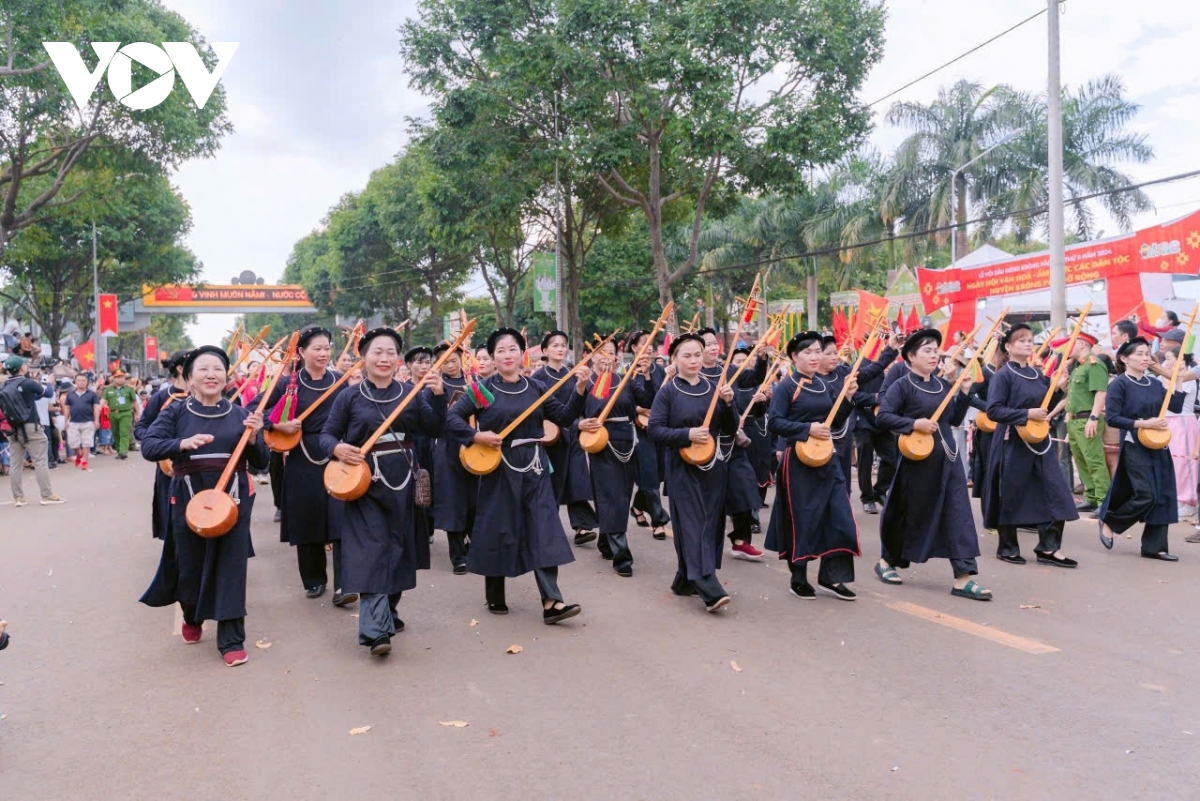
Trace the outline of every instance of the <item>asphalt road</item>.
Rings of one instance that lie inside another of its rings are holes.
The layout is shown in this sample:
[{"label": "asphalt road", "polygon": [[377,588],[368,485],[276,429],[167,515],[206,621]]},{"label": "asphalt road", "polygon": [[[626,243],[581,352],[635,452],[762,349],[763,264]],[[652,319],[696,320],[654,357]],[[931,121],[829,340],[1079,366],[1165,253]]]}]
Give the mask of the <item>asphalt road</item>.
[{"label": "asphalt road", "polygon": [[1171,545],[1183,561],[1168,565],[1139,558],[1136,538],[1105,553],[1088,522],[1067,524],[1066,551],[1081,562],[1079,570],[997,563],[992,538],[982,534],[981,579],[997,596],[986,604],[951,597],[945,561],[904,570],[905,585],[891,588],[874,579],[878,518],[859,515],[865,557],[857,562],[859,601],[792,598],[784,565],[729,560],[720,573],[734,602],[717,616],[667,590],[675,566],[671,541],[655,542],[646,529],[631,528],[636,576],[623,580],[589,547],[559,574],[567,600],[583,604],[583,615],[557,627],[544,627],[532,576],[509,582],[507,618],[487,614],[481,578],[452,576],[442,533],[434,544],[434,566],[400,605],[407,627],[389,658],[371,658],[356,642],[356,611],[303,597],[291,549],[279,543],[267,487],[255,508],[256,556],[249,565],[248,665],[228,670],[220,660],[211,623],[201,645],[184,647],[173,609],[149,609],[135,602],[154,574],[161,546],[148,535],[152,467],[134,456],[125,463],[99,458],[91,474],[54,470],[55,489],[70,500],[61,507],[0,507],[0,616],[9,619],[13,645],[0,656],[0,797],[15,799],[158,799],[479,798],[614,799],[821,798],[896,799],[1196,798],[1200,778],[1199,547],[1181,542],[1191,526],[1174,526]]}]

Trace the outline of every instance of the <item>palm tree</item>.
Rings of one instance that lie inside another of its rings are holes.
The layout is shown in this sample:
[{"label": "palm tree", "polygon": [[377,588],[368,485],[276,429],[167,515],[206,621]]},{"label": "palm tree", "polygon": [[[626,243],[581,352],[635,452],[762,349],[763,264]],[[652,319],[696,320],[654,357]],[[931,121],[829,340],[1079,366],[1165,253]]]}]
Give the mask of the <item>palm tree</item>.
[{"label": "palm tree", "polygon": [[[1141,107],[1123,97],[1124,87],[1120,78],[1111,75],[1096,79],[1073,91],[1063,90],[1063,122],[1064,190],[1073,233],[1084,240],[1098,236],[1094,208],[1082,197],[1100,192],[1109,192],[1097,200],[1123,231],[1132,228],[1132,214],[1152,208],[1151,200],[1141,191],[1115,191],[1133,183],[1133,178],[1115,167],[1122,163],[1146,163],[1154,157],[1153,148],[1146,143],[1146,135],[1125,130]],[[996,167],[988,178],[986,216],[1004,217],[1011,209],[1044,208],[1049,198],[1047,153],[1048,149],[1047,106],[1044,96],[1021,95],[1018,101],[1026,131],[1014,144],[997,153]],[[1028,239],[1035,227],[1045,228],[1048,214],[1015,216],[1011,222],[1020,242]],[[990,236],[1003,221],[988,223],[983,230]]]},{"label": "palm tree", "polygon": [[889,182],[888,195],[895,200],[903,197],[912,198],[905,220],[906,227],[917,230],[957,224],[957,250],[961,255],[968,250],[966,224],[969,205],[982,199],[981,190],[987,186],[992,159],[984,157],[964,170],[960,169],[1021,126],[1021,109],[1014,92],[1002,85],[986,89],[980,84],[962,80],[949,87],[941,87],[934,103],[898,102],[889,109],[886,119],[889,124],[904,126],[914,132],[900,144],[895,157],[895,169]]}]

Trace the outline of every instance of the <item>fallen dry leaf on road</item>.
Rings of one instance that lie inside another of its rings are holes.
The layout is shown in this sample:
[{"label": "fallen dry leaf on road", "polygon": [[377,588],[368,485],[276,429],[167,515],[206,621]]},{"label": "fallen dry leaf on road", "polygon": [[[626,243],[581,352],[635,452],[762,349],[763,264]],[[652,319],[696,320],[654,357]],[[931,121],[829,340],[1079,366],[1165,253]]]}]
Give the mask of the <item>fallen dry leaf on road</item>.
[{"label": "fallen dry leaf on road", "polygon": [[1042,608],[1037,604],[1021,604],[1019,609],[1037,609]]},{"label": "fallen dry leaf on road", "polygon": [[469,622],[469,627],[475,627],[479,625],[479,621],[476,619],[471,619],[470,624]]},{"label": "fallen dry leaf on road", "polygon": [[470,725],[469,722],[460,720],[453,720],[449,721],[439,721],[440,725],[445,727],[464,728]]},{"label": "fallen dry leaf on road", "polygon": [[497,728],[490,728],[489,731],[489,737],[497,737],[501,734]]},{"label": "fallen dry leaf on road", "polygon": [[506,649],[506,653],[511,654],[518,654],[523,651],[523,647],[517,644],[513,644]]},{"label": "fallen dry leaf on road", "polygon": [[369,725],[350,729],[349,733],[351,736],[364,734],[370,731],[372,727]]},{"label": "fallen dry leaf on road", "polygon": [[730,666],[734,672],[738,672],[738,673],[742,672],[742,668],[739,665],[736,660],[730,660]]},{"label": "fallen dry leaf on road", "polygon": [[268,649],[272,646],[272,642],[266,641],[262,639],[258,639],[255,644],[258,649],[264,650]]}]

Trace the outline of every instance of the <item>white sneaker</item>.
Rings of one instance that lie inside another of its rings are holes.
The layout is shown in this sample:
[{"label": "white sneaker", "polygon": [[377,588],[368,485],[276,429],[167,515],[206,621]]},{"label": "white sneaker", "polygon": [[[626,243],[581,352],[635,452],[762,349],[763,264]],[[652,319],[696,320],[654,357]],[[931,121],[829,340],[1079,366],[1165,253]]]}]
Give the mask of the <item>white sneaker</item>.
[{"label": "white sneaker", "polygon": [[14,507],[22,507],[28,505],[28,502],[23,498],[14,499]]},{"label": "white sneaker", "polygon": [[40,504],[44,506],[49,505],[57,505],[65,503],[66,499],[56,495],[54,495],[47,497],[40,498]]}]

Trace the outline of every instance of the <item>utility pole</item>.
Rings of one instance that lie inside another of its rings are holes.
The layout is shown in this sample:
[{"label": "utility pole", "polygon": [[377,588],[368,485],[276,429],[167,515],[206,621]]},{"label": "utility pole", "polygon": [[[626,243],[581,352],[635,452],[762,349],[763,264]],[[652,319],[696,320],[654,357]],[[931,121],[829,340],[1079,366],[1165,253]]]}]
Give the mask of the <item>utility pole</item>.
[{"label": "utility pole", "polygon": [[92,228],[93,272],[95,337],[94,358],[94,368],[97,374],[101,374],[107,366],[107,344],[106,337],[101,333],[100,324],[100,303],[99,299],[100,291],[98,279],[97,230],[93,219]]},{"label": "utility pole", "polygon": [[1060,73],[1060,42],[1059,7],[1061,0],[1048,0],[1048,91],[1049,245],[1051,326],[1066,327],[1066,290],[1063,185],[1063,142]]}]

